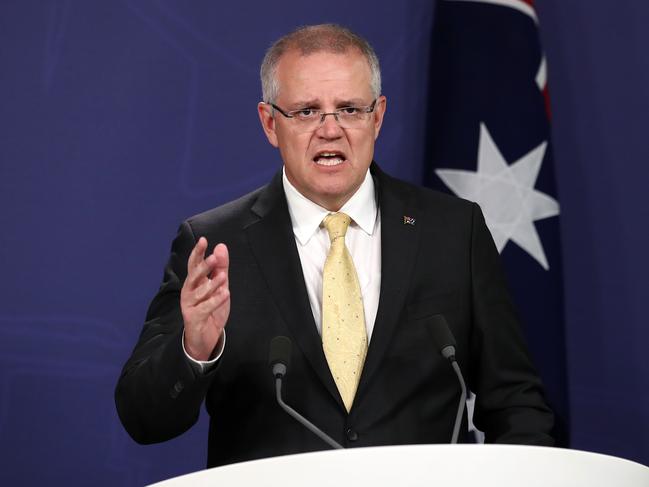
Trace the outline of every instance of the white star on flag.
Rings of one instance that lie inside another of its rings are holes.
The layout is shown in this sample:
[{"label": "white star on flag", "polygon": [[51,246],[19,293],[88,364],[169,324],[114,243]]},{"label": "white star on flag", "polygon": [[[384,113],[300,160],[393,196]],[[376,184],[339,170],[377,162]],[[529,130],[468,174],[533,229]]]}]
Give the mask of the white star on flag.
[{"label": "white star on flag", "polygon": [[534,224],[535,221],[558,215],[560,211],[558,201],[534,188],[547,146],[545,141],[509,166],[492,138],[485,125],[481,122],[477,172],[448,169],[439,169],[434,171],[457,196],[479,203],[484,213],[486,222],[491,232],[500,253],[510,239],[537,261],[546,271],[550,268],[540,239]]}]

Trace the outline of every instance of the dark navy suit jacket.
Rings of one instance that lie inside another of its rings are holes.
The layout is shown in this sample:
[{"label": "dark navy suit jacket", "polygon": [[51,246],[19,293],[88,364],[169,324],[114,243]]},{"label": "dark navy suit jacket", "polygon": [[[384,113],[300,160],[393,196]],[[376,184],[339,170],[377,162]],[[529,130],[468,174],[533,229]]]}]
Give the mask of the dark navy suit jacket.
[{"label": "dark navy suit jacket", "polygon": [[[267,362],[269,341],[279,334],[293,339],[292,361],[285,382],[285,400],[344,446],[352,447],[394,444],[449,443],[460,392],[454,372],[435,347],[430,329],[437,321],[434,316],[443,314],[457,342],[457,358],[470,389],[477,394],[474,422],[486,435],[486,442],[552,445],[553,415],[544,400],[540,381],[531,363],[505,283],[499,257],[478,205],[391,178],[373,164],[371,170],[376,184],[381,214],[382,271],[379,308],[364,368],[352,410],[347,414],[328,368],[309,303],[282,184],[281,170],[268,185],[235,201],[186,220],[179,228],[159,291],[150,306],[141,336],[121,375],[116,390],[117,411],[128,432],[139,443],[161,442],[181,434],[195,423],[203,400],[210,415],[208,467],[276,455],[327,449],[325,444],[281,410],[275,401],[274,384]],[[181,347],[183,323],[178,300],[189,254],[200,236],[205,236],[211,246],[224,241],[230,250],[231,315],[228,321],[226,348],[217,366],[205,375],[195,373]]]}]

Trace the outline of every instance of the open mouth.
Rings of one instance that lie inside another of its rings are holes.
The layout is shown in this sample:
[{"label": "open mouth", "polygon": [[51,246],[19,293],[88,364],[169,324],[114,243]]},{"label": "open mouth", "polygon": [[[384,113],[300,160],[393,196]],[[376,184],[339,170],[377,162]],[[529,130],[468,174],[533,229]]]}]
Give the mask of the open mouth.
[{"label": "open mouth", "polygon": [[345,154],[339,151],[319,151],[312,160],[317,164],[323,166],[336,166],[345,162],[346,158]]}]

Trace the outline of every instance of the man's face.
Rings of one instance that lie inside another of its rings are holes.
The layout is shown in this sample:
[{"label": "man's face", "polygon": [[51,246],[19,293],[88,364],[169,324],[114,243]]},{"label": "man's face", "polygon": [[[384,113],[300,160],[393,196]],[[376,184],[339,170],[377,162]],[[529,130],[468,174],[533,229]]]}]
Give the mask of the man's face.
[{"label": "man's face", "polygon": [[[370,119],[360,128],[342,129],[332,115],[327,116],[324,122],[311,132],[304,132],[291,120],[276,112],[273,117],[269,104],[260,103],[258,109],[263,128],[271,144],[279,149],[284,163],[287,177],[300,193],[312,201],[332,211],[337,211],[354,193],[362,183],[373,156],[375,140],[378,136],[386,106],[386,98],[380,96]],[[370,80],[370,68],[364,56],[357,50],[351,49],[346,53],[317,52],[304,57],[296,50],[287,51],[281,58],[276,72],[279,85],[279,96],[274,103],[286,112],[306,108],[317,109],[332,112],[339,108],[350,106],[369,106],[373,101]]]}]

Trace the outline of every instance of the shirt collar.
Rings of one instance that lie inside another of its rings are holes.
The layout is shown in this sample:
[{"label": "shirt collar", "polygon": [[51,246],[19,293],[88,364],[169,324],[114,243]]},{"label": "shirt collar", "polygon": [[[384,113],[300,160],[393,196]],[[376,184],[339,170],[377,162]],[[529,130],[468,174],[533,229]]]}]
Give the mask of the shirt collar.
[{"label": "shirt collar", "polygon": [[[325,216],[331,212],[308,199],[303,195],[291,184],[286,175],[285,168],[283,168],[283,185],[286,196],[293,229],[295,235],[301,245],[305,245],[316,232]],[[358,189],[340,210],[350,216],[353,222],[367,234],[372,235],[374,231],[377,213],[377,206],[374,182],[368,168],[364,181]]]}]

